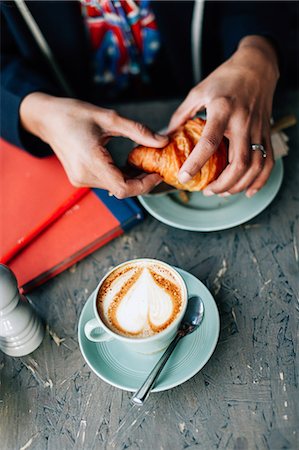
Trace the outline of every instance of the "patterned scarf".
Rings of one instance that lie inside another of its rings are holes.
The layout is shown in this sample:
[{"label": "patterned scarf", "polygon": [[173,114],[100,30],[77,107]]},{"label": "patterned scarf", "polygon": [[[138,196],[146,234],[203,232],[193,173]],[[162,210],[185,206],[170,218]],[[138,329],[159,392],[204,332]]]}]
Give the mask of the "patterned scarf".
[{"label": "patterned scarf", "polygon": [[150,8],[148,0],[135,1],[131,0],[80,0],[84,16],[89,30],[92,47],[94,51],[94,78],[96,82],[117,87],[122,90],[129,86],[131,79],[138,78],[144,83],[149,82],[147,68],[153,63],[160,46],[160,41],[155,18]]}]

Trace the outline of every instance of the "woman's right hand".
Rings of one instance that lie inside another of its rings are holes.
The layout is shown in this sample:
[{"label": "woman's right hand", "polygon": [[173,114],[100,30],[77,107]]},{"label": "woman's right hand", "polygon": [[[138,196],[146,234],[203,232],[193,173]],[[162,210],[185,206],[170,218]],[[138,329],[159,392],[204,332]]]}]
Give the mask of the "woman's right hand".
[{"label": "woman's right hand", "polygon": [[126,137],[141,145],[162,148],[168,143],[168,138],[154,133],[143,125],[120,116],[113,110],[106,109],[74,99],[54,97],[40,92],[30,94],[23,99],[20,109],[20,116],[21,124],[25,130],[33,134],[49,144],[61,162],[71,183],[75,186],[80,187],[86,186],[106,189],[118,198],[122,198],[141,195],[149,191],[162,180],[158,174],[143,174],[134,178],[129,178],[117,168],[109,152],[105,147],[110,138],[114,136],[121,136]]}]

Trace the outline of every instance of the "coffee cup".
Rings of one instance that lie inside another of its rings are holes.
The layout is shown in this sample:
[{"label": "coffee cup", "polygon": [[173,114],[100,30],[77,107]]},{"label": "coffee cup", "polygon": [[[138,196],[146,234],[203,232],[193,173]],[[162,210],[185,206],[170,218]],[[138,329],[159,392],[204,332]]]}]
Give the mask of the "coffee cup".
[{"label": "coffee cup", "polygon": [[85,324],[84,331],[87,338],[94,342],[103,342],[115,340],[124,344],[131,350],[145,354],[151,354],[166,348],[175,335],[186,310],[188,297],[186,285],[181,275],[170,265],[157,259],[139,258],[122,263],[110,270],[101,280],[92,295],[94,317]]}]

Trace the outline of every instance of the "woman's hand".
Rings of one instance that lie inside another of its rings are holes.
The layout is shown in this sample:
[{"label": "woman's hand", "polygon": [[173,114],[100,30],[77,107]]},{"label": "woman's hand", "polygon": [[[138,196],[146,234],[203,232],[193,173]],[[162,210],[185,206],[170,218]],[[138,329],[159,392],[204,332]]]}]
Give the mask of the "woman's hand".
[{"label": "woman's hand", "polygon": [[143,174],[135,178],[129,178],[117,168],[105,146],[112,136],[124,136],[141,145],[156,147],[163,147],[168,143],[168,137],[157,135],[141,124],[119,116],[115,111],[97,107],[91,104],[72,99],[54,97],[37,92],[28,95],[21,103],[20,116],[22,126],[28,131],[49,144],[61,162],[72,184],[79,187],[87,186],[107,189],[118,198],[122,198],[144,194],[149,191],[162,180],[158,174]]},{"label": "woman's hand", "polygon": [[[266,182],[274,165],[273,152],[270,136],[270,124],[273,96],[279,76],[277,57],[273,47],[267,39],[259,36],[248,36],[240,42],[239,47],[232,57],[219,67],[200,83],[192,89],[184,101],[172,116],[169,126],[169,133],[200,111],[206,109],[207,120],[202,137],[180,170],[179,179],[182,183],[189,181],[216,150],[223,136],[227,137],[229,141],[229,164],[219,177],[204,190],[205,195],[219,194],[224,196],[245,190],[248,197],[253,196]],[[260,150],[251,150],[251,144],[263,144],[267,153],[266,159]]]}]

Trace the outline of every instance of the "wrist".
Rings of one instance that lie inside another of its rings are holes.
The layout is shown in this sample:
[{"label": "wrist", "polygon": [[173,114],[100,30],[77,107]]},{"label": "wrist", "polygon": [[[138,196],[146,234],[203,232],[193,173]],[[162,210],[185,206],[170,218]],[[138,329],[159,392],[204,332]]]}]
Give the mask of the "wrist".
[{"label": "wrist", "polygon": [[245,36],[240,42],[235,54],[246,60],[247,64],[255,67],[259,67],[265,71],[265,77],[270,76],[275,79],[276,83],[280,77],[279,68],[278,56],[275,47],[267,37],[255,35]]},{"label": "wrist", "polygon": [[41,92],[34,92],[29,94],[23,99],[21,103],[19,112],[20,122],[23,129],[39,138],[48,143],[47,134],[47,126],[50,120],[49,113],[55,106],[56,101],[59,100],[58,98]]}]

